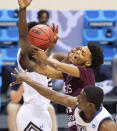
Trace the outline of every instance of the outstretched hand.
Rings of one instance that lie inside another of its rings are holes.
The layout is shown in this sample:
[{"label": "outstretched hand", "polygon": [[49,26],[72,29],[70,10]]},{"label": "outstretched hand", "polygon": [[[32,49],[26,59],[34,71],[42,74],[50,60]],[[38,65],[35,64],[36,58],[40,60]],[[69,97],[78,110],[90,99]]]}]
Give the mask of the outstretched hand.
[{"label": "outstretched hand", "polygon": [[30,5],[30,4],[32,0],[18,0],[18,1],[20,8],[24,9],[25,8],[29,5]]},{"label": "outstretched hand", "polygon": [[37,64],[38,62],[45,63],[46,63],[46,59],[49,57],[47,56],[45,51],[33,45],[32,44],[33,52],[33,56],[32,57],[36,60]]},{"label": "outstretched hand", "polygon": [[[57,40],[61,38],[58,33],[59,28],[58,24],[56,27],[54,23],[52,23],[52,30],[54,34],[54,40],[52,44],[54,44],[55,45],[57,41]],[[47,25],[51,28],[51,27],[48,23]]]},{"label": "outstretched hand", "polygon": [[11,83],[10,82],[10,86],[15,86],[13,85],[19,84],[23,82],[26,82],[24,81],[28,78],[27,71],[18,71],[15,67],[14,71],[15,69],[16,75],[15,73],[11,73],[12,76],[16,78],[16,81]]}]

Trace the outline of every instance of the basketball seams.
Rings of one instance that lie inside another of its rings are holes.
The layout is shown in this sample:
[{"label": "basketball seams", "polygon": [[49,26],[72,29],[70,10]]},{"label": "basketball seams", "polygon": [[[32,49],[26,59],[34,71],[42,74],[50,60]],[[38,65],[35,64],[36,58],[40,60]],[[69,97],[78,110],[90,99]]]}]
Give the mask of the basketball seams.
[{"label": "basketball seams", "polygon": [[42,49],[46,49],[49,48],[50,45],[54,38],[54,35],[51,28],[47,27],[45,26],[47,25],[43,25],[43,27],[39,26],[41,27],[37,26],[34,27],[35,31],[33,32],[34,31],[29,31],[28,35],[28,39],[31,43],[32,44]]},{"label": "basketball seams", "polygon": [[[50,41],[51,41],[49,37],[46,33],[46,32],[41,29],[42,28],[37,28],[39,29],[47,36]],[[49,30],[48,29],[48,31],[49,31]]]},{"label": "basketball seams", "polygon": [[29,38],[31,35],[31,37],[39,39],[39,40],[48,41],[50,39],[45,40],[37,37],[32,36],[34,35],[29,34]]},{"label": "basketball seams", "polygon": [[44,34],[44,38],[42,40],[48,39],[47,40],[49,39],[47,35],[45,35],[45,34],[40,28],[36,27],[36,30],[40,30],[38,31],[43,32],[39,35],[37,33],[33,32],[32,33],[32,29],[31,32],[28,33],[33,35],[34,34],[37,39],[38,37],[38,35],[40,40],[41,38]]}]

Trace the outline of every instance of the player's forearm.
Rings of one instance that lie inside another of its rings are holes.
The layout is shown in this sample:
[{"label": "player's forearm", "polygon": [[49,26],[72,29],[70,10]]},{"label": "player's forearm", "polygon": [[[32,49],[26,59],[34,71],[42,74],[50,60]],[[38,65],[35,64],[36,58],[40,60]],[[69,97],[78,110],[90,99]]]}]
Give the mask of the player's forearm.
[{"label": "player's forearm", "polygon": [[70,106],[68,107],[72,106],[67,100],[67,95],[61,94],[62,93],[57,93],[57,92],[52,90],[45,87],[39,83],[35,81],[34,81],[28,77],[29,78],[27,78],[23,81],[25,82],[37,91],[43,96],[46,97],[46,98],[51,100],[52,101],[62,105],[67,106],[65,107]]},{"label": "player's forearm", "polygon": [[48,58],[46,61],[46,63],[58,71],[60,71],[60,72],[69,74],[75,77],[79,77],[78,78],[80,77],[80,73],[77,67],[78,66],[74,66],[64,63],[60,62],[54,59]]},{"label": "player's forearm", "polygon": [[56,53],[53,55],[54,56],[52,57],[60,62],[67,63],[70,63],[68,62],[68,58],[67,54],[61,53]]},{"label": "player's forearm", "polygon": [[19,21],[18,25],[19,31],[19,37],[24,37],[22,38],[27,37],[28,31],[28,27],[26,19],[26,8],[22,9],[20,7],[19,12]]},{"label": "player's forearm", "polygon": [[61,63],[57,60],[50,58],[49,58],[46,60],[47,64],[56,69],[59,70],[60,65]]},{"label": "player's forearm", "polygon": [[66,64],[67,66],[68,64],[61,62],[60,62],[57,60],[50,58],[47,59],[47,64],[59,71],[66,73],[67,73],[67,70],[70,70],[66,68]]}]

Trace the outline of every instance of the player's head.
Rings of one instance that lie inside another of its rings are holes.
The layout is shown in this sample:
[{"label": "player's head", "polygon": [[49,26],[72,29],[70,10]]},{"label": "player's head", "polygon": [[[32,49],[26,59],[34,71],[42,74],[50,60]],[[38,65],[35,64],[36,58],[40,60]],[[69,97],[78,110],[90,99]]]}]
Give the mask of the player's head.
[{"label": "player's head", "polygon": [[90,42],[89,44],[88,42],[88,47],[91,53],[91,66],[90,67],[94,68],[94,69],[98,67],[102,64],[103,64],[104,60],[104,57],[102,48],[96,45],[96,43]]},{"label": "player's head", "polygon": [[49,12],[46,10],[40,10],[37,15],[39,22],[39,24],[46,24],[48,22],[49,18]]},{"label": "player's head", "polygon": [[104,59],[103,50],[98,46],[94,43],[88,43],[88,46],[80,46],[70,51],[69,55],[69,59],[72,64],[77,65],[82,65],[87,67],[96,68],[100,66],[103,62]]},{"label": "player's head", "polygon": [[37,25],[39,23],[35,22],[29,22],[28,25],[28,31],[33,27]]},{"label": "player's head", "polygon": [[82,91],[78,97],[77,96],[78,102],[78,108],[83,111],[90,110],[88,111],[97,110],[95,111],[99,110],[101,105],[103,101],[104,94],[102,89],[96,86],[86,86]]}]

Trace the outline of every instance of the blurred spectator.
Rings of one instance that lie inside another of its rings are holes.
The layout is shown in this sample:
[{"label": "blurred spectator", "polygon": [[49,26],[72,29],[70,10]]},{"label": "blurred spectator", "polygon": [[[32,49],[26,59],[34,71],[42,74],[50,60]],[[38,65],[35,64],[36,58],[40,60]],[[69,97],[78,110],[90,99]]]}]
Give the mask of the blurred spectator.
[{"label": "blurred spectator", "polygon": [[95,81],[97,82],[101,82],[105,80],[112,80],[112,66],[110,65],[102,65],[94,71],[95,77]]},{"label": "blurred spectator", "polygon": [[[103,90],[105,95],[108,96],[112,97],[117,95],[117,88],[116,88],[112,78],[112,74],[116,71],[113,71],[113,64],[111,65],[102,65],[101,67],[94,71],[95,73],[96,84],[94,85],[101,87]],[[105,108],[111,113],[115,113],[116,111],[116,103],[108,102],[109,103],[104,103]],[[115,69],[117,68],[117,64],[116,66],[114,65],[116,67]]]},{"label": "blurred spectator", "polygon": [[52,131],[58,131],[58,126],[57,122],[56,113],[54,108],[52,104],[49,104],[48,109],[49,112],[51,117],[52,123]]},{"label": "blurred spectator", "polygon": [[112,92],[114,88],[112,78],[112,66],[110,65],[103,65],[99,67],[99,68],[94,71],[95,76],[96,86],[98,86],[102,88],[104,92],[105,95],[113,94],[112,95],[114,94]]},{"label": "blurred spectator", "polygon": [[10,101],[8,105],[7,104],[8,119],[8,127],[9,131],[17,131],[17,127],[16,122],[17,114],[23,102],[22,99],[23,93],[23,89],[22,85],[16,85],[18,86],[14,86],[11,88],[10,95]]},{"label": "blurred spectator", "polygon": [[36,25],[41,24],[47,24],[49,19],[49,12],[46,10],[40,10],[39,12],[38,10],[37,16],[38,22],[33,21],[28,23],[28,29],[29,29]]},{"label": "blurred spectator", "polygon": [[[22,103],[23,105],[23,96],[22,98],[23,94],[23,89],[22,85],[18,84],[19,85],[16,85],[12,87],[10,87],[9,92],[10,100],[7,106],[8,118],[8,127],[9,131],[17,131],[16,120],[17,114],[21,106]],[[8,84],[16,80],[15,79],[15,78],[11,76],[11,74],[9,73],[14,72],[14,66],[8,66],[5,68],[6,74],[5,73],[6,77],[5,75],[6,79],[6,82],[9,78],[9,80],[7,84],[8,87],[6,88],[9,88],[9,85]]]},{"label": "blurred spectator", "polygon": [[112,66],[112,76],[114,85],[116,88],[116,94],[117,92],[117,55],[115,55],[114,59],[113,57]]},{"label": "blurred spectator", "polygon": [[2,84],[3,89],[2,87],[2,92],[3,94],[7,94],[7,92],[9,85],[12,80],[11,74],[10,74],[13,70],[15,66],[11,66],[5,65],[7,66],[3,66],[2,69],[2,80],[3,86]]},{"label": "blurred spectator", "polygon": [[38,17],[39,24],[46,24],[48,22],[49,18],[49,12],[46,10],[40,10],[37,14],[37,19]]}]

